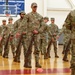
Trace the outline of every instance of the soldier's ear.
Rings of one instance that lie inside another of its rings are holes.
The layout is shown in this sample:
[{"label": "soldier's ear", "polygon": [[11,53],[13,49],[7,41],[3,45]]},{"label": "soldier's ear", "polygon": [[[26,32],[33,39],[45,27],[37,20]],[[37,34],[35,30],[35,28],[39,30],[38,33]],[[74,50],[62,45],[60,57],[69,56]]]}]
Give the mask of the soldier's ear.
[{"label": "soldier's ear", "polygon": [[32,5],[31,8],[32,10]]}]

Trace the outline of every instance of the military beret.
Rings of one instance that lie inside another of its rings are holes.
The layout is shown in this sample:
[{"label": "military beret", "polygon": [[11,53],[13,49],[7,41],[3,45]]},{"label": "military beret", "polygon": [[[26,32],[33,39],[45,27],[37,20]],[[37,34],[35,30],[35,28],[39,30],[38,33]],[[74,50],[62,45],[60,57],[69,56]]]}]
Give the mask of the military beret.
[{"label": "military beret", "polygon": [[51,20],[55,20],[55,18],[51,18]]},{"label": "military beret", "polygon": [[11,18],[10,16],[8,20],[13,20],[12,16]]},{"label": "military beret", "polygon": [[23,15],[27,14],[23,11],[22,11],[18,14],[25,14]]},{"label": "military beret", "polygon": [[31,7],[37,6],[37,2],[36,4],[35,2],[31,4]]},{"label": "military beret", "polygon": [[42,18],[45,19],[49,20],[49,18],[47,17]]},{"label": "military beret", "polygon": [[2,22],[6,22],[6,20],[2,20]]}]

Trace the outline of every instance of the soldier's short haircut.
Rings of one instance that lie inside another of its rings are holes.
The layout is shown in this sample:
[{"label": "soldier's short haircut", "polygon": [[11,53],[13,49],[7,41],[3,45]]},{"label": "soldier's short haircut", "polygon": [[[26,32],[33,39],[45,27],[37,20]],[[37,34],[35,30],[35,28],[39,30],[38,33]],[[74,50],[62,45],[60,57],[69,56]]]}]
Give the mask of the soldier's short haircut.
[{"label": "soldier's short haircut", "polygon": [[2,22],[6,22],[6,20],[2,20]]},{"label": "soldier's short haircut", "polygon": [[22,15],[20,14],[25,14],[23,15],[27,14],[23,11],[22,11],[18,14]]},{"label": "soldier's short haircut", "polygon": [[11,18],[10,16],[8,20],[13,20],[12,16]]},{"label": "soldier's short haircut", "polygon": [[51,20],[55,20],[55,18],[51,18]]},{"label": "soldier's short haircut", "polygon": [[35,7],[36,6],[37,8],[37,3],[33,2],[31,5],[31,7]]},{"label": "soldier's short haircut", "polygon": [[42,18],[45,20],[45,19],[49,20],[49,18],[47,17]]}]

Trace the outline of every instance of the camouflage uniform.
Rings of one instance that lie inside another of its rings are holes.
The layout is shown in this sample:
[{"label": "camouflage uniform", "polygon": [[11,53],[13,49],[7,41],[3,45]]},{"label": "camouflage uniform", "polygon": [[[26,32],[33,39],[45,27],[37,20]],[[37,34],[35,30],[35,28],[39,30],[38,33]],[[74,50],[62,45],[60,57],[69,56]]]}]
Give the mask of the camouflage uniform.
[{"label": "camouflage uniform", "polygon": [[[0,40],[0,57],[2,54],[2,49],[3,51],[2,47],[2,44]],[[0,25],[0,37],[2,37],[1,32],[2,34],[2,27]]]},{"label": "camouflage uniform", "polygon": [[72,47],[71,50],[72,54],[71,61],[71,75],[75,75],[75,10],[74,10],[70,12],[67,17],[65,21],[66,23],[66,28],[70,30],[71,32],[71,36],[70,34],[71,38],[71,43]]},{"label": "camouflage uniform", "polygon": [[[45,26],[45,28],[44,30],[43,33],[40,34],[40,50],[41,50],[41,54],[44,55],[44,60],[46,58],[46,47],[47,47],[47,35],[50,30],[49,30],[49,26],[48,25],[42,25]],[[48,17],[44,17],[44,21],[45,23],[48,22],[49,19],[48,19]],[[46,22],[45,21],[46,21]],[[51,34],[51,33],[50,34]]]},{"label": "camouflage uniform", "polygon": [[[42,29],[40,29],[41,25],[43,25],[43,17],[39,14],[37,12],[34,13],[34,12],[31,12],[26,15],[26,19],[27,19],[28,26],[27,27],[28,27],[27,39],[28,40],[27,43],[28,43],[28,47],[29,47],[29,44],[31,40],[31,37],[32,37],[33,33],[34,30],[37,30],[38,32],[42,32]],[[39,63],[39,52],[40,52],[40,49],[39,49],[39,40],[40,40],[40,35],[39,34],[36,34],[34,35],[34,50],[35,50],[35,54],[34,55],[35,55],[35,65],[36,67],[41,67]],[[28,58],[26,58],[27,62],[24,64],[24,67],[30,67],[31,66],[31,54],[29,55]],[[32,3],[32,5],[31,6],[37,6],[37,4],[36,3]],[[44,23],[45,24],[45,23]],[[27,60],[28,59],[28,60]]]},{"label": "camouflage uniform", "polygon": [[[55,58],[56,57],[58,57],[57,52],[57,39],[56,38],[58,34],[59,30],[58,31],[58,26],[55,24],[50,24],[49,27],[50,25],[50,30],[52,34],[53,39],[54,37],[54,42],[52,42],[54,47]],[[50,58],[50,54],[51,47],[50,45],[50,49],[48,53],[50,53],[48,54]],[[51,20],[54,20],[54,18],[51,18]],[[49,41],[50,39],[52,37],[49,37]]]},{"label": "camouflage uniform", "polygon": [[[2,25],[0,26],[1,32],[1,37],[5,36],[4,37],[2,41],[2,47],[0,47],[0,53],[2,53],[3,47],[4,45],[4,48],[7,40],[7,38],[9,34],[8,35],[9,31],[9,27],[8,29],[7,25]],[[5,57],[8,58],[8,54],[7,56],[8,52],[7,51]],[[2,20],[5,21],[7,20]],[[8,49],[8,48],[7,47],[7,49]],[[5,51],[5,50],[4,49],[4,51]]]},{"label": "camouflage uniform", "polygon": [[[31,37],[33,35],[32,32],[35,29],[38,30],[40,28],[40,23],[41,23],[42,17],[38,13],[35,13],[35,14],[31,12],[31,13],[27,14],[27,20],[28,20],[28,34],[27,35],[28,42],[27,42],[29,46],[30,40],[31,40]],[[35,40],[34,40],[34,45],[35,45],[35,61],[37,65],[39,60],[39,34],[35,35],[34,38]],[[28,57],[29,58],[29,61],[27,62],[29,67],[31,65],[31,53],[30,56]],[[29,62],[29,63],[28,63]]]},{"label": "camouflage uniform", "polygon": [[46,36],[48,32],[48,34],[51,38],[52,36],[52,34],[51,33],[48,25],[43,25],[44,29],[43,33],[40,34],[41,39],[40,37],[41,41],[41,46],[40,44],[41,48],[41,49],[44,53],[44,59],[46,59],[47,58],[46,53],[47,41]]},{"label": "camouflage uniform", "polygon": [[[27,26],[26,26],[27,24],[25,23],[25,19],[24,18],[22,19],[21,18],[16,21],[13,26],[14,26],[14,31],[13,31],[13,34],[19,33],[19,34],[22,34],[22,33],[27,31]],[[22,39],[22,43],[20,47],[20,52],[19,52],[16,62],[20,62],[20,53],[21,53],[21,48],[23,44],[23,49],[24,49],[24,57],[27,49],[27,46],[26,46],[26,34],[25,35],[24,34]],[[16,48],[17,48],[20,38],[16,38]],[[26,14],[22,11],[20,14]],[[24,17],[25,17],[25,16]]]},{"label": "camouflage uniform", "polygon": [[[71,35],[71,33],[70,30],[66,29],[65,24],[64,25],[61,31],[60,30],[59,37],[63,33],[64,34],[63,43],[64,44],[64,49],[67,45],[69,40],[70,40],[70,35]],[[70,47],[68,49],[70,49]],[[65,50],[65,49],[64,50]]]},{"label": "camouflage uniform", "polygon": [[[13,24],[12,23],[8,23],[7,25],[9,29],[10,33],[9,34],[11,33],[11,35],[12,39],[10,39],[8,47],[10,48],[11,45],[12,54],[13,52],[13,58],[15,55],[15,38],[13,34],[12,36],[12,33],[10,32],[14,31]],[[13,20],[11,16],[8,20]],[[9,51],[8,49],[8,51],[7,54]]]},{"label": "camouflage uniform", "polygon": [[[68,50],[70,50],[70,44],[67,50],[66,52],[66,48],[68,44],[70,39],[71,31],[67,29],[66,30],[65,24],[64,24],[62,29],[59,34],[59,36],[63,33],[64,34],[63,43],[64,47],[63,45],[63,52],[61,53],[64,53],[65,57],[63,59],[64,61],[68,61],[67,58]],[[65,54],[66,54],[66,55],[65,56]]]}]

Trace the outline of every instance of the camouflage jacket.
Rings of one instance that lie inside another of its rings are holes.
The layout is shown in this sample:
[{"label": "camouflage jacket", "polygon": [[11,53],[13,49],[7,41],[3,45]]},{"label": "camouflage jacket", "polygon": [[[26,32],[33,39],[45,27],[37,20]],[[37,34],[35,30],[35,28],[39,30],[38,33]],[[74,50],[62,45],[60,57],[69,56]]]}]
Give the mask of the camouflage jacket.
[{"label": "camouflage jacket", "polygon": [[71,38],[71,39],[75,39],[75,10],[74,10],[70,12],[67,17],[65,21],[66,23],[66,28],[70,30],[71,32],[71,36],[70,34]]},{"label": "camouflage jacket", "polygon": [[54,35],[55,33],[56,35],[55,36],[57,36],[59,32],[58,26],[55,24],[50,24],[49,27],[50,25],[50,30],[53,37]]},{"label": "camouflage jacket", "polygon": [[43,30],[41,34],[40,35],[40,39],[46,39],[48,33],[49,36],[53,36],[52,35],[50,31],[50,27],[46,24],[44,24],[40,30],[40,31]]},{"label": "camouflage jacket", "polygon": [[[43,23],[43,17],[39,14],[37,12],[35,13],[31,12],[27,14],[26,17],[27,29],[28,27],[27,31],[28,29],[28,32],[32,32],[34,30],[40,31],[39,32],[39,33],[44,31],[39,28],[44,24],[46,23]],[[42,29],[44,29],[43,27]],[[39,29],[40,29],[41,30],[39,30]]]},{"label": "camouflage jacket", "polygon": [[10,32],[14,31],[13,24],[7,24],[8,27]]},{"label": "camouflage jacket", "polygon": [[9,34],[9,29],[7,25],[1,25],[0,27],[1,31],[0,29],[1,36],[5,35],[6,38]]},{"label": "camouflage jacket", "polygon": [[14,37],[13,33],[12,32],[14,31],[13,24],[9,24],[11,23],[7,24],[7,25],[9,29],[9,34],[10,34]]},{"label": "camouflage jacket", "polygon": [[71,31],[68,29],[66,29],[65,25],[61,30],[59,34],[60,36],[63,32],[64,35],[63,38],[64,36],[63,41],[66,42],[70,40]]},{"label": "camouflage jacket", "polygon": [[19,19],[14,23],[13,27],[14,29],[13,34],[25,32],[27,31],[27,25],[26,27],[27,23],[26,25],[24,20],[26,19]]}]

